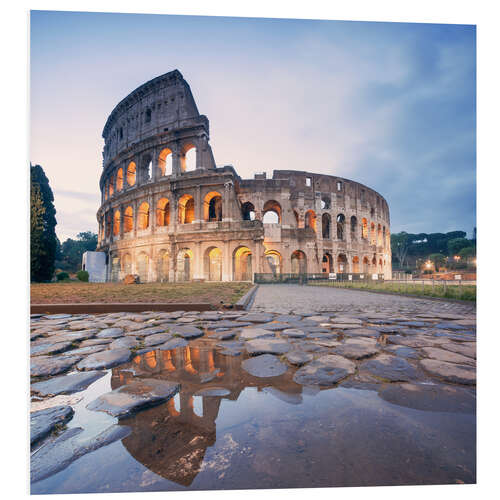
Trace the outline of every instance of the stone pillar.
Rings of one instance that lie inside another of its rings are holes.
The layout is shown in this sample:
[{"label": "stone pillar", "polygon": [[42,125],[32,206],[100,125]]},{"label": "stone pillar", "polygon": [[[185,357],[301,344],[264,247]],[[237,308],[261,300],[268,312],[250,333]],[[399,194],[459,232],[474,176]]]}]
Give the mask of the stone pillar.
[{"label": "stone pillar", "polygon": [[201,252],[201,242],[196,242],[194,246],[193,252],[194,256],[194,260],[193,279],[195,280],[199,280],[204,278],[203,271],[203,256]]},{"label": "stone pillar", "polygon": [[203,157],[203,153],[206,147],[204,141],[203,143],[203,138],[197,138],[194,142],[194,144],[196,148],[196,170],[203,169],[204,167]]},{"label": "stone pillar", "polygon": [[231,209],[231,198],[233,191],[233,185],[232,181],[226,181],[224,184],[224,189],[222,209],[222,221],[226,221],[229,222],[233,220]]},{"label": "stone pillar", "polygon": [[194,204],[195,208],[194,221],[196,223],[203,221],[203,209],[202,204],[203,202],[201,198],[201,188],[198,184],[195,189],[195,197]]},{"label": "stone pillar", "polygon": [[222,281],[232,281],[232,261],[230,253],[230,241],[224,241],[222,251],[223,255],[222,266]]},{"label": "stone pillar", "polygon": [[123,239],[124,231],[124,207],[122,203],[119,207],[120,215],[120,239]]},{"label": "stone pillar", "polygon": [[172,175],[175,176],[179,175],[182,173],[181,168],[180,156],[179,145],[180,144],[176,143],[173,145],[172,154]]}]

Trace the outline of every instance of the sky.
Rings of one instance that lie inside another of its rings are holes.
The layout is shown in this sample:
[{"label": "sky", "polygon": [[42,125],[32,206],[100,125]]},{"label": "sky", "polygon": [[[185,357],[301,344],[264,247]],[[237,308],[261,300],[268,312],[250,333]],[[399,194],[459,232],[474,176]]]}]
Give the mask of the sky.
[{"label": "sky", "polygon": [[476,29],[469,25],[420,24],[182,16],[31,11],[30,90],[31,121],[30,148],[31,163],[43,166],[54,193],[58,224],[55,231],[61,241],[87,230],[97,231],[96,212],[100,204],[99,181],[102,170],[103,126],[115,105],[138,86],[159,75],[178,69],[189,84],[200,112],[210,119],[210,141],[217,165],[232,164],[242,178],[253,178],[255,172],[267,172],[269,178],[275,169],[295,169],[339,176],[358,181],[378,191],[389,203],[392,232],[428,233],[464,230],[470,238],[476,223]]}]

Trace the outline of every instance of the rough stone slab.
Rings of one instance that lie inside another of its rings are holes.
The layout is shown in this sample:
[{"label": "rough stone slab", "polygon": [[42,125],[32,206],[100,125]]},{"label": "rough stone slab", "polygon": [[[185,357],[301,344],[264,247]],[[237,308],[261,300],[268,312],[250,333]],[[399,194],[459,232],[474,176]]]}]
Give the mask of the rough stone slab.
[{"label": "rough stone slab", "polygon": [[474,368],[470,366],[450,363],[433,359],[425,359],[420,361],[421,366],[432,375],[449,382],[467,385],[475,385],[476,381],[476,372]]},{"label": "rough stone slab", "polygon": [[260,328],[245,328],[240,331],[239,336],[239,340],[251,340],[261,338],[270,337],[274,337],[274,332]]},{"label": "rough stone slab", "polygon": [[67,355],[65,356],[43,356],[33,357],[31,360],[31,367],[30,372],[32,377],[41,377],[57,375],[57,374],[62,373],[68,370],[81,360],[83,356],[79,355]]},{"label": "rough stone slab", "polygon": [[335,348],[334,351],[337,354],[348,358],[357,360],[366,358],[375,355],[381,350],[373,344],[357,342],[347,342]]},{"label": "rough stone slab", "polygon": [[172,339],[172,335],[168,333],[157,333],[159,334],[154,334],[146,337],[144,340],[144,345],[147,346],[153,346],[161,344],[163,344],[169,340]]},{"label": "rough stone slab", "polygon": [[114,327],[112,328],[106,328],[100,331],[97,335],[98,338],[116,338],[120,337],[124,335],[124,331],[122,328]]},{"label": "rough stone slab", "polygon": [[84,340],[80,343],[80,347],[84,347],[98,345],[105,345],[113,343],[113,339],[105,339],[93,338],[91,339]]},{"label": "rough stone slab", "polygon": [[64,469],[77,459],[86,454],[123,438],[130,434],[131,431],[129,427],[120,425],[112,425],[96,436],[88,438],[82,442],[77,438],[83,429],[79,427],[72,428],[67,430],[59,436],[52,442],[47,442],[31,456],[30,470],[32,483],[36,482],[51,476]]},{"label": "rough stone slab", "polygon": [[173,339],[169,340],[163,344],[156,347],[158,349],[163,351],[166,350],[173,350],[173,349],[186,347],[188,345],[188,341],[182,338],[171,338]]},{"label": "rough stone slab", "polygon": [[475,361],[469,357],[464,356],[460,354],[443,349],[430,347],[425,347],[420,350],[424,357],[452,363],[460,364],[464,364],[468,365],[475,366]]},{"label": "rough stone slab", "polygon": [[204,335],[204,332],[200,329],[196,327],[192,326],[179,326],[175,325],[170,328],[170,333],[176,336],[179,336],[187,339],[200,337]]},{"label": "rough stone slab", "polygon": [[292,328],[287,328],[280,333],[280,336],[292,338],[303,338],[306,336],[306,332],[300,329]]},{"label": "rough stone slab", "polygon": [[400,357],[412,359],[419,359],[419,356],[417,350],[411,347],[395,345],[389,345],[384,347],[384,351],[388,351],[390,353]]},{"label": "rough stone slab", "polygon": [[95,336],[99,330],[97,329],[89,329],[87,330],[82,330],[74,332],[57,332],[57,335],[51,336],[50,340],[54,342],[59,341],[81,341],[89,339],[95,337]]},{"label": "rough stone slab", "polygon": [[287,352],[291,349],[291,345],[288,342],[276,339],[258,338],[260,339],[256,339],[250,340],[245,343],[245,347],[247,351],[250,355],[267,354],[283,354]]},{"label": "rough stone slab", "polygon": [[173,382],[155,379],[146,379],[134,378],[128,383],[112,391],[102,395],[87,405],[88,409],[96,411],[103,411],[115,417],[123,418],[143,408],[148,407],[167,401],[178,392],[180,388],[180,384]]},{"label": "rough stone slab", "polygon": [[429,347],[438,346],[443,344],[448,341],[445,339],[438,339],[433,337],[423,336],[406,337],[397,335],[391,335],[387,337],[387,343],[392,344],[402,345],[415,348]]},{"label": "rough stone slab", "polygon": [[285,323],[274,322],[271,322],[267,323],[263,323],[259,325],[262,328],[266,330],[273,331],[279,331],[284,330],[291,327],[292,325]]},{"label": "rough stone slab", "polygon": [[355,364],[351,361],[343,357],[336,355],[325,355],[299,368],[292,379],[297,383],[303,385],[312,385],[327,386],[334,385],[355,372]]},{"label": "rough stone slab", "polygon": [[330,316],[318,315],[308,316],[308,320],[314,321],[318,323],[326,323],[330,321]]},{"label": "rough stone slab", "polygon": [[169,329],[164,326],[154,326],[156,327],[152,327],[141,329],[128,331],[124,334],[127,336],[134,336],[132,337],[140,336],[140,337],[152,335],[160,333],[166,333]]},{"label": "rough stone slab", "polygon": [[129,349],[113,349],[89,355],[88,357],[77,364],[77,369],[82,371],[91,370],[95,370],[111,368],[126,362],[130,360],[131,356],[131,353]]},{"label": "rough stone slab", "polygon": [[380,336],[380,334],[378,330],[367,328],[358,328],[354,329],[350,329],[344,330],[343,334],[347,336],[358,337],[363,337],[376,338]]},{"label": "rough stone slab", "polygon": [[212,338],[223,341],[227,340],[231,340],[235,338],[237,332],[233,330],[226,330],[228,331],[217,332],[214,334],[210,335],[210,338]]},{"label": "rough stone slab", "polygon": [[238,318],[240,320],[245,322],[258,323],[266,323],[271,321],[274,319],[274,315],[266,313],[251,313],[246,315],[245,315]]},{"label": "rough stone slab", "polygon": [[[37,317],[43,316],[44,319],[52,320],[63,319],[71,318],[72,316],[72,314],[65,314],[62,313],[58,314],[44,315],[38,314],[40,315],[35,315]],[[30,315],[32,316],[30,317],[34,317],[34,315]]]},{"label": "rough stone slab", "polygon": [[138,346],[139,342],[136,338],[131,336],[127,336],[127,337],[118,338],[113,340],[109,345],[109,349],[113,350],[116,349],[131,349]]},{"label": "rough stone slab", "polygon": [[319,346],[329,348],[338,347],[342,345],[343,344],[339,341],[332,338],[321,338],[323,339],[314,340],[313,343],[317,346]]},{"label": "rough stone slab", "polygon": [[30,415],[30,426],[31,430],[30,435],[31,444],[32,444],[42,439],[52,432],[56,426],[62,425],[69,421],[73,417],[74,411],[71,406],[55,406],[53,407],[33,412]]},{"label": "rough stone slab", "polygon": [[108,346],[104,344],[105,345],[100,345],[88,346],[75,349],[65,352],[64,355],[83,355],[83,356],[91,354],[105,350],[109,347]]},{"label": "rough stone slab", "polygon": [[70,341],[65,341],[63,342],[49,343],[45,343],[31,346],[30,352],[31,356],[38,356],[43,355],[41,356],[47,355],[61,353],[68,350],[72,347],[73,343]]},{"label": "rough stone slab", "polygon": [[202,389],[198,391],[194,394],[195,396],[214,397],[221,397],[229,395],[231,393],[227,388],[219,387],[209,387],[211,388]]},{"label": "rough stone slab", "polygon": [[279,376],[285,373],[288,369],[287,365],[281,362],[276,356],[269,354],[265,354],[253,357],[243,361],[241,365],[244,370],[254,376],[264,378]]},{"label": "rough stone slab", "polygon": [[465,413],[476,413],[476,396],[468,390],[462,387],[440,385],[418,384],[402,383],[404,384],[396,384],[384,385],[379,389],[378,394],[381,398],[393,404],[423,411],[442,412]]},{"label": "rough stone slab", "polygon": [[289,351],[285,356],[288,362],[292,364],[297,366],[301,366],[310,361],[313,359],[313,355],[309,353],[301,351],[293,350],[294,351]]},{"label": "rough stone slab", "polygon": [[476,343],[458,344],[451,342],[441,345],[442,349],[448,350],[471,358],[476,359]]},{"label": "rough stone slab", "polygon": [[89,371],[54,377],[48,380],[35,383],[31,385],[31,391],[32,391],[43,396],[54,396],[60,394],[70,394],[84,390],[92,383],[106,374],[102,371]]},{"label": "rough stone slab", "polygon": [[360,366],[360,371],[365,371],[376,377],[393,382],[405,382],[413,380],[417,378],[417,373],[414,367],[409,364],[406,360],[396,356],[383,354],[374,359],[364,361]]}]

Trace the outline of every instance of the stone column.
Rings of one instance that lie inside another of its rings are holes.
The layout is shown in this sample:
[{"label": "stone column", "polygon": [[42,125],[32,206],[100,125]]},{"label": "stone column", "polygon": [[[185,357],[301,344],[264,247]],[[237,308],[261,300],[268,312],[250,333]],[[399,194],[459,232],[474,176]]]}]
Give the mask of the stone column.
[{"label": "stone column", "polygon": [[172,175],[175,176],[182,174],[181,170],[180,155],[179,146],[178,142],[173,145],[172,152]]},{"label": "stone column", "polygon": [[222,267],[222,281],[231,281],[232,279],[231,273],[232,265],[232,261],[230,253],[230,241],[224,241],[222,250],[223,254]]},{"label": "stone column", "polygon": [[194,221],[196,223],[203,221],[203,217],[202,204],[203,202],[201,198],[201,188],[198,184],[195,189],[195,197],[194,204],[195,208]]},{"label": "stone column", "polygon": [[201,252],[201,242],[196,242],[194,246],[194,252],[193,250],[194,257],[194,261],[193,280],[199,280],[204,278],[203,271],[203,256]]}]

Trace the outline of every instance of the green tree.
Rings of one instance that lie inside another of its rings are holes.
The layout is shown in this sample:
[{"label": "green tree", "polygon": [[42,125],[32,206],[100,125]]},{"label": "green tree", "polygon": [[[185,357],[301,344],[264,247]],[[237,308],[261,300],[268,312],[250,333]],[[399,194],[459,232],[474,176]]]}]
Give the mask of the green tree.
[{"label": "green tree", "polygon": [[429,256],[429,260],[434,263],[434,268],[435,266],[436,271],[441,267],[443,267],[446,261],[446,256],[440,253],[434,253],[430,255]]},{"label": "green tree", "polygon": [[81,268],[82,256],[85,251],[94,251],[97,246],[97,234],[89,231],[78,233],[76,240],[69,238],[61,244],[61,256],[58,264],[60,268],[72,272],[76,272]]},{"label": "green tree", "polygon": [[470,246],[471,246],[471,241],[466,239],[467,238],[460,237],[459,238],[455,238],[448,240],[447,246],[448,248],[449,255],[455,256],[456,255],[464,248]]},{"label": "green tree", "polygon": [[55,231],[55,227],[57,223],[55,215],[56,211],[53,203],[54,197],[47,178],[41,166],[37,165],[34,166],[30,164],[30,178],[31,182],[30,203],[30,255],[31,281],[48,281],[52,279],[57,246],[57,239]]}]

